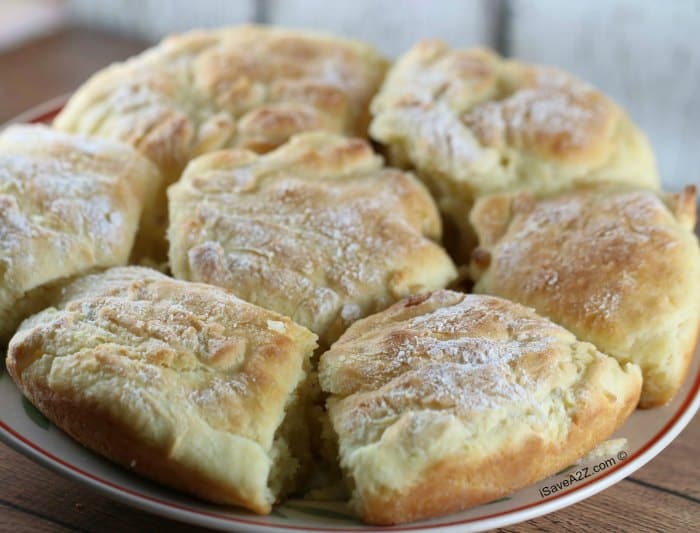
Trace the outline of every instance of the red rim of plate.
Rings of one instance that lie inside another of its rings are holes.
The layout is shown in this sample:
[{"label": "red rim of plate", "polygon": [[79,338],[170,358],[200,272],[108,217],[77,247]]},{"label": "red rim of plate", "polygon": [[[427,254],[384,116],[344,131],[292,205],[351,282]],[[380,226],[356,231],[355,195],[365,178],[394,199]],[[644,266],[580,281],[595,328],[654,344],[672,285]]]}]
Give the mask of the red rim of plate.
[{"label": "red rim of plate", "polygon": [[[220,526],[224,522],[234,524],[254,525],[263,528],[283,530],[298,530],[324,532],[368,532],[382,529],[390,531],[416,531],[472,524],[501,517],[506,517],[534,508],[548,508],[527,517],[519,517],[517,521],[526,520],[568,506],[565,500],[582,491],[597,493],[596,486],[602,485],[601,490],[625,477],[640,468],[656,455],[652,449],[660,445],[659,452],[669,444],[691,420],[700,406],[700,367],[698,369],[695,380],[686,397],[671,418],[657,434],[638,450],[624,461],[617,464],[600,475],[567,491],[512,509],[488,515],[437,524],[359,528],[325,528],[269,523],[201,510],[141,493],[135,490],[122,486],[83,470],[50,453],[21,435],[0,420],[0,437],[15,449],[33,459],[37,459],[44,465],[61,474],[77,479],[86,478],[93,482],[107,495],[150,512],[158,514],[159,506],[173,510],[179,519],[190,522],[197,515],[218,521]],[[48,122],[60,112],[68,97],[63,95],[24,113],[9,122]],[[664,437],[668,437],[666,442],[661,443]]]}]

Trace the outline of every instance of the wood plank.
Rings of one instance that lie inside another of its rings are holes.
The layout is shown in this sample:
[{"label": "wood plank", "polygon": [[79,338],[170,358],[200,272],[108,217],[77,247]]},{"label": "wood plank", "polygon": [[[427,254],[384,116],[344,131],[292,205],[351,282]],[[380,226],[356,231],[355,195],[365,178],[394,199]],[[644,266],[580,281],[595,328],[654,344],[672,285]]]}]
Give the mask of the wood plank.
[{"label": "wood plank", "polygon": [[[116,530],[131,528],[159,529],[166,528],[170,531],[205,531],[167,520],[130,508],[93,493],[89,489],[46,470],[6,447],[0,445],[0,486],[4,487],[3,499],[32,513],[38,513],[76,528],[99,530],[107,526]],[[606,526],[621,528],[629,527],[630,516],[638,531],[672,528],[686,530],[700,519],[700,504],[689,500],[629,481],[624,481],[602,493],[561,511],[509,528],[503,531],[560,530],[564,527],[601,529]],[[681,491],[676,481],[668,481],[661,470],[639,478]],[[697,429],[684,435],[689,445],[695,441]],[[698,477],[686,478],[688,486],[697,485]],[[29,514],[25,519],[29,527],[37,518]],[[16,524],[22,524],[23,519],[14,517]],[[656,461],[672,449],[667,449]]]},{"label": "wood plank", "polygon": [[371,43],[388,56],[398,56],[418,40],[428,38],[440,38],[456,46],[488,45],[494,42],[493,29],[495,24],[491,2],[484,0],[463,1],[459,0],[442,0],[437,9],[432,3],[421,0],[404,0],[399,3],[393,0],[354,0],[350,2],[334,2],[330,9],[328,0],[269,0],[267,4],[266,18],[271,24],[318,29],[364,40]]},{"label": "wood plank", "polygon": [[19,48],[0,54],[0,124],[28,109],[59,95],[72,91],[97,70],[114,61],[120,60],[139,52],[146,46],[146,42],[141,40],[116,36],[111,34],[78,28],[68,28],[51,35],[38,39]]},{"label": "wood plank", "polygon": [[194,532],[207,530],[168,520],[127,506],[109,499],[73,481],[64,478],[38,465],[4,445],[0,443],[0,515],[0,531],[56,531],[63,523],[66,528],[93,531],[143,531]]},{"label": "wood plank", "polygon": [[500,529],[502,533],[516,532],[520,533],[533,531],[546,532],[577,531],[633,531],[637,532],[680,531],[697,531],[700,518],[700,504],[672,495],[638,485],[626,480],[595,496],[566,509],[511,527]]},{"label": "wood plank", "polygon": [[238,24],[254,20],[257,6],[256,0],[167,0],[139,0],[138,2],[126,3],[122,0],[71,0],[70,5],[71,14],[76,21],[85,26],[113,31],[154,42],[169,33],[186,31],[195,28],[217,27]]},{"label": "wood plank", "polygon": [[670,490],[679,492],[700,500],[700,461],[698,461],[698,443],[700,443],[700,417],[696,416],[675,441],[658,456],[645,466],[633,474],[632,478]]},{"label": "wood plank", "polygon": [[47,519],[31,514],[24,510],[11,505],[6,504],[0,501],[0,528],[4,531],[16,533],[50,533],[75,531],[75,528]]},{"label": "wood plank", "polygon": [[662,178],[666,187],[675,190],[687,183],[700,184],[697,155],[700,151],[700,108],[697,104],[697,89],[700,84],[700,56],[697,52],[700,23],[700,3],[689,1],[664,2],[662,6],[655,0],[631,0],[580,2],[563,2],[556,0],[511,0],[510,42],[512,55],[531,61],[556,65],[572,71],[595,84],[623,105],[647,133],[656,151]]}]

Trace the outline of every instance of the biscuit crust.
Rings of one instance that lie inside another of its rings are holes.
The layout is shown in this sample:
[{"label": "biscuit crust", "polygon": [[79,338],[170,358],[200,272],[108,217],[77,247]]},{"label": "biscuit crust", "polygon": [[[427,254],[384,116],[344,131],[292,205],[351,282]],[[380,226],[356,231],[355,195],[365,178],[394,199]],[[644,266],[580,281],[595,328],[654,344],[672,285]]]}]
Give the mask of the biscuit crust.
[{"label": "biscuit crust", "polygon": [[649,191],[606,186],[559,194],[538,200],[528,193],[496,195],[479,199],[470,216],[479,237],[479,246],[472,256],[471,271],[476,280],[475,292],[498,295],[530,306],[622,362],[631,361],[640,365],[645,377],[640,406],[651,407],[668,403],[684,381],[695,346],[700,322],[700,251],[694,233],[695,187],[687,187],[682,193],[662,195]]},{"label": "biscuit crust", "polygon": [[475,240],[467,216],[474,199],[481,195],[523,188],[536,193],[547,193],[601,180],[627,183],[655,188],[659,185],[653,154],[646,138],[614,102],[591,86],[561,70],[504,59],[485,49],[452,49],[438,41],[426,41],[417,44],[395,63],[371,107],[373,119],[370,129],[371,137],[387,146],[391,164],[415,169],[436,197],[442,211],[461,233],[461,245],[456,253],[465,260]]},{"label": "biscuit crust", "polygon": [[122,63],[114,64],[95,74],[75,93],[53,124],[62,130],[124,141],[137,148],[158,166],[166,181],[157,200],[149,208],[151,218],[158,227],[159,247],[150,251],[161,260],[168,250],[164,239],[167,223],[165,186],[177,180],[190,159],[207,152],[228,147],[239,147],[259,152],[271,151],[296,133],[317,130],[364,136],[369,122],[368,106],[385,73],[387,61],[368,45],[319,33],[261,26],[247,25],[222,29],[194,31],[169,37],[157,46]]},{"label": "biscuit crust", "polygon": [[411,174],[382,166],[382,161],[365,141],[321,133],[309,133],[294,137],[289,143],[264,156],[241,150],[215,152],[196,159],[187,168],[181,180],[169,189],[171,220],[169,231],[171,268],[177,278],[209,283],[227,288],[245,300],[284,314],[318,334],[325,345],[333,341],[356,319],[384,308],[404,296],[446,286],[457,274],[446,252],[431,239],[440,239],[441,229],[438,212],[426,188]]},{"label": "biscuit crust", "polygon": [[331,395],[326,406],[338,438],[340,463],[353,490],[351,503],[362,520],[375,524],[392,524],[413,521],[453,512],[499,498],[558,471],[588,452],[620,426],[638,403],[642,373],[635,364],[622,365],[530,309],[499,298],[442,290],[400,301],[385,311],[354,323],[320,360],[319,375],[323,390]]},{"label": "biscuit crust", "polygon": [[53,306],[25,321],[9,345],[7,369],[25,396],[51,420],[80,443],[139,474],[213,502],[240,505],[265,514],[280,495],[269,488],[272,470],[289,443],[279,442],[276,433],[285,416],[285,410],[297,387],[306,377],[309,358],[315,347],[315,335],[281,315],[253,306],[216,287],[174,280],[153,270],[137,267],[124,267],[81,278],[64,288]]},{"label": "biscuit crust", "polygon": [[47,293],[51,285],[94,268],[125,264],[132,250],[143,206],[153,195],[159,179],[158,172],[148,160],[130,147],[114,142],[91,139],[55,131],[43,125],[12,125],[0,133],[0,342],[5,343],[24,318],[46,306]]}]

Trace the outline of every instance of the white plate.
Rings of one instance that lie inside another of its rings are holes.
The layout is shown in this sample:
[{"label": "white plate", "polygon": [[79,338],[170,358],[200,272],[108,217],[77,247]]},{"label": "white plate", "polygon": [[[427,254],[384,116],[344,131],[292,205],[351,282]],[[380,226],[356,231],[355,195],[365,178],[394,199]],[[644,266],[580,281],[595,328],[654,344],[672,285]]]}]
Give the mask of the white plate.
[{"label": "white plate", "polygon": [[[275,508],[270,516],[258,516],[238,509],[209,504],[169,490],[144,480],[88,451],[73,441],[45,419],[31,404],[24,400],[2,365],[0,372],[0,440],[37,462],[59,473],[95,489],[123,503],[170,518],[202,526],[233,531],[262,532],[301,531],[478,531],[505,526],[550,513],[596,494],[634,472],[662,451],[690,421],[700,406],[700,346],[696,353],[687,379],[682,389],[670,404],[661,408],[635,411],[614,437],[627,439],[626,447],[594,459],[589,459],[558,474],[503,499],[462,512],[428,521],[389,528],[372,528],[355,521],[342,503],[324,503],[301,500],[291,500]],[[38,111],[23,115],[23,120],[49,121],[61,107],[55,101],[49,106],[42,106]]]}]

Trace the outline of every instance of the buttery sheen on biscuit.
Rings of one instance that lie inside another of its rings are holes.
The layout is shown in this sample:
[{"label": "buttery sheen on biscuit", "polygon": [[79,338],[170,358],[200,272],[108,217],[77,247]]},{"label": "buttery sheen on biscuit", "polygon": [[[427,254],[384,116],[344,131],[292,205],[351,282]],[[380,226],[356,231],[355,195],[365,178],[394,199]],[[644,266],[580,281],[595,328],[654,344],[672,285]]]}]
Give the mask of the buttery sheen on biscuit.
[{"label": "buttery sheen on biscuit", "polygon": [[615,103],[591,86],[560,70],[504,59],[489,51],[480,49],[453,50],[439,41],[425,41],[417,44],[396,62],[372,104],[373,121],[370,130],[371,137],[387,146],[391,164],[414,168],[435,195],[442,211],[461,233],[461,255],[463,259],[473,244],[473,236],[467,217],[474,198],[484,194],[523,188],[539,193],[561,190],[583,183],[603,181],[623,182],[655,188],[658,182],[653,154],[645,137]]},{"label": "buttery sheen on biscuit", "polygon": [[354,323],[320,360],[319,376],[323,390],[331,395],[326,406],[337,438],[340,462],[352,491],[351,504],[361,519],[373,524],[395,524],[441,515],[497,499],[560,470],[587,453],[622,424],[638,402],[641,383],[640,369],[632,363],[623,365],[528,308],[496,297],[463,294],[444,290],[403,300],[384,311]]},{"label": "buttery sheen on biscuit", "polygon": [[308,443],[302,413],[304,406],[304,385],[316,336],[286,318],[242,301],[220,288],[174,280],[148,268],[124,267],[85,277],[65,287],[54,306],[25,321],[10,343],[7,363],[9,372],[24,395],[55,424],[85,446],[142,475],[212,502],[241,505],[259,513],[268,513],[273,503],[293,488],[308,459]]},{"label": "buttery sheen on biscuit", "polygon": [[13,125],[0,133],[0,342],[6,342],[23,318],[44,307],[45,293],[51,284],[97,267],[105,267],[126,263],[132,250],[143,206],[153,195],[159,178],[156,168],[130,146],[61,133],[41,125]]},{"label": "buttery sheen on biscuit", "polygon": [[476,282],[475,292],[495,294],[530,306],[622,362],[632,361],[642,368],[644,379],[641,407],[651,407],[669,402],[684,381],[694,350],[700,323],[700,253],[697,239],[693,233],[696,206],[694,187],[688,187],[681,194],[669,195],[620,187],[594,187],[589,189],[559,194],[538,200],[526,193],[485,197],[476,203],[471,218],[479,239],[479,246],[473,253],[471,269]]},{"label": "buttery sheen on biscuit", "polygon": [[[373,48],[358,42],[318,33],[252,25],[212,30],[199,30],[169,37],[157,46],[123,63],[117,63],[97,73],[78,90],[55,120],[55,127],[64,130],[125,141],[136,147],[158,165],[168,184],[178,179],[189,160],[206,152],[227,147],[240,147],[260,152],[270,151],[298,132],[320,130],[364,136],[369,122],[368,104],[382,80],[387,63]],[[163,189],[161,197],[153,206],[153,217],[160,220],[161,250],[154,250],[152,254],[164,256],[167,248],[163,239],[167,222]]]},{"label": "buttery sheen on biscuit", "polygon": [[176,278],[211,283],[228,289],[241,298],[286,315],[318,334],[324,344],[331,343],[352,321],[384,308],[404,296],[444,287],[456,276],[455,268],[445,251],[431,239],[440,240],[441,228],[438,212],[426,188],[412,174],[385,167],[366,141],[322,133],[309,133],[296,136],[287,144],[263,156],[242,150],[220,151],[199,157],[186,168],[182,179],[168,190],[171,221],[169,231],[171,269]]}]

